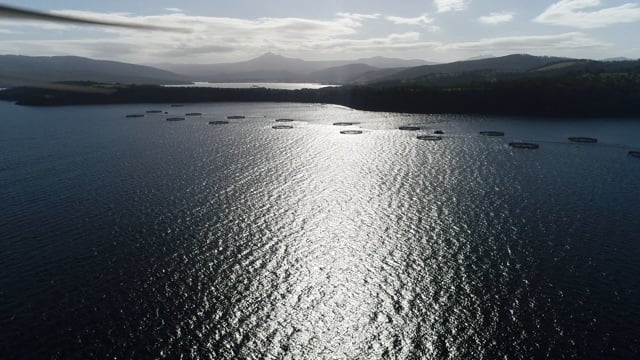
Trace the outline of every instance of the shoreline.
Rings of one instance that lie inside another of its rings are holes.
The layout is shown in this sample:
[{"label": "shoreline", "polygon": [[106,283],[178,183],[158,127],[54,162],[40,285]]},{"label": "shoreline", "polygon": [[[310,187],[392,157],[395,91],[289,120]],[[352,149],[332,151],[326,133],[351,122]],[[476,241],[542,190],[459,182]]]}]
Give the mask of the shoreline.
[{"label": "shoreline", "polygon": [[364,111],[421,114],[450,114],[528,116],[573,118],[584,117],[590,118],[605,117],[640,117],[640,85],[624,86],[613,88],[590,86],[555,86],[551,83],[542,82],[527,87],[520,84],[500,83],[481,86],[474,85],[461,88],[441,88],[410,86],[349,86],[294,90],[254,88],[165,87],[153,85],[133,85],[111,88],[108,93],[91,91],[96,87],[104,87],[104,83],[85,86],[86,91],[72,91],[40,88],[18,87],[0,91],[0,100],[10,101],[22,106],[70,106],[77,105],[198,103],[237,102],[319,103],[338,105]]}]

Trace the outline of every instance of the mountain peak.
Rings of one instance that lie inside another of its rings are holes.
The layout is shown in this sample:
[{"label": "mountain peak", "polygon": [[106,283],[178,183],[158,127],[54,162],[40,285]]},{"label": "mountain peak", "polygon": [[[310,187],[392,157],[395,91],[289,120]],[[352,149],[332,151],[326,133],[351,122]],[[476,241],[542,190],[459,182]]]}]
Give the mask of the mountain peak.
[{"label": "mountain peak", "polygon": [[274,53],[272,52],[268,52],[254,59],[257,60],[261,60],[280,59],[285,59],[285,57]]}]

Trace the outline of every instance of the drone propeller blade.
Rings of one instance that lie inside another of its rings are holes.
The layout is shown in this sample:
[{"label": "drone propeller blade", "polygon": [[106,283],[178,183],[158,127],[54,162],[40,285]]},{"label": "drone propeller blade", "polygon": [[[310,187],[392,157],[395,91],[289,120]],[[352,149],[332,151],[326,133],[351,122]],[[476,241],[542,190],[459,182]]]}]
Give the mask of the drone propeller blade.
[{"label": "drone propeller blade", "polygon": [[128,28],[133,29],[166,31],[175,32],[190,33],[191,30],[184,28],[161,26],[120,21],[112,21],[88,18],[77,16],[63,15],[59,15],[33,10],[9,6],[4,5],[0,5],[0,18],[16,18],[30,20],[58,22],[97,25]]}]

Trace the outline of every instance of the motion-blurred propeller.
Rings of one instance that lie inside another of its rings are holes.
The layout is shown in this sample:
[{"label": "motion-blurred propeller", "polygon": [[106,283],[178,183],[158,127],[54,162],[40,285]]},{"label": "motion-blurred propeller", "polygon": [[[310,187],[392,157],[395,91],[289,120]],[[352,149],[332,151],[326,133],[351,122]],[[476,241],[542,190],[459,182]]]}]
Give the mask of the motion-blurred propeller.
[{"label": "motion-blurred propeller", "polygon": [[53,22],[72,23],[94,25],[109,26],[145,30],[152,30],[189,33],[192,31],[186,28],[161,26],[131,22],[102,20],[97,18],[92,18],[67,15],[59,15],[28,9],[4,5],[0,4],[0,19],[5,18]]}]

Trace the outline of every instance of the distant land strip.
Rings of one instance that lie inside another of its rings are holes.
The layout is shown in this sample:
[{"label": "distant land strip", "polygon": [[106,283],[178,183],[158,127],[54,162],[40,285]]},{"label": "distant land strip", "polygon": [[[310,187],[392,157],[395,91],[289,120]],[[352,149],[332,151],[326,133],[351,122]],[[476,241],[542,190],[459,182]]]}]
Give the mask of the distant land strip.
[{"label": "distant land strip", "polygon": [[[453,87],[435,87],[416,85],[393,84],[314,89],[288,90],[258,88],[242,89],[164,87],[148,85],[131,85],[114,87],[114,91],[107,94],[88,92],[78,92],[40,88],[18,87],[0,91],[0,100],[13,101],[20,105],[54,106],[61,105],[156,103],[253,102],[279,102],[324,103],[341,105],[360,110],[411,113],[431,113],[507,115],[565,117],[640,116],[640,76],[636,74],[625,74],[617,76],[609,74],[588,74],[588,76],[569,74],[564,76],[551,78],[533,78],[492,82],[476,82]],[[109,85],[84,83],[86,87]]]}]

